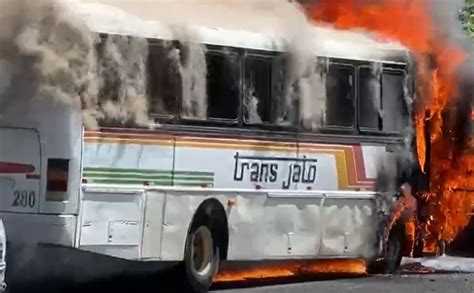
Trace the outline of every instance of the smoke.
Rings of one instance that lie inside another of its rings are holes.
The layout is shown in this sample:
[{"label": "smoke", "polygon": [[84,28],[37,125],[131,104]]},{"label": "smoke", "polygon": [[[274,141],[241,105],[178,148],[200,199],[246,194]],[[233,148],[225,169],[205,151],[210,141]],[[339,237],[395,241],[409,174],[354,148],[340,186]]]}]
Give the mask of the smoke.
[{"label": "smoke", "polygon": [[181,49],[175,51],[177,55],[172,58],[177,63],[181,79],[182,97],[182,113],[186,118],[203,119],[207,119],[207,70],[205,54],[206,50],[205,46],[199,44],[191,41],[193,34],[193,30],[182,26],[175,28],[175,35],[181,44]]},{"label": "smoke", "polygon": [[[83,121],[87,128],[98,128],[98,120],[112,120],[124,123],[131,121],[142,126],[148,124],[147,113],[145,61],[147,57],[147,49],[146,42],[122,37],[108,37],[96,51],[97,36],[89,31],[86,26],[72,11],[67,9],[59,3],[23,0],[15,1],[6,0],[1,3],[2,28],[0,30],[0,56],[2,64],[0,90],[1,112],[7,112],[14,99],[51,99],[57,102],[66,103],[82,113]],[[31,92],[21,95],[23,88],[29,88]]]},{"label": "smoke", "polygon": [[134,39],[123,36],[107,36],[99,48],[98,52],[99,56],[98,61],[98,77],[100,84],[99,97],[100,95],[100,110],[103,114],[105,119],[124,123],[131,121],[139,125],[148,125],[148,103],[146,90],[147,88],[147,73],[146,68],[148,53],[148,44],[146,40],[142,39]]},{"label": "smoke", "polygon": [[95,62],[92,48],[93,36],[73,17],[65,11],[59,11],[58,7],[45,2],[39,2],[22,0],[18,1],[5,1],[1,3],[1,16],[3,25],[0,29],[0,56],[3,65],[1,69],[2,84],[0,93],[2,102],[1,110],[6,110],[16,93],[25,87],[33,88],[34,94],[33,98],[54,97],[57,101],[66,102],[79,109],[82,103],[90,104],[89,99],[95,96],[95,75],[91,69]]}]

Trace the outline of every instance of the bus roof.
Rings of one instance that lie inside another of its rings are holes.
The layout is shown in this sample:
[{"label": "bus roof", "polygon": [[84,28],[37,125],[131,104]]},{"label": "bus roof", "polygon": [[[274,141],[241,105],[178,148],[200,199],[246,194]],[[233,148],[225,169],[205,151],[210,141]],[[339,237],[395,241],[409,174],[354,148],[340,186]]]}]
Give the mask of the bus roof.
[{"label": "bus roof", "polygon": [[[155,39],[171,40],[184,39],[205,44],[269,51],[287,51],[288,45],[294,40],[285,40],[283,36],[238,30],[232,30],[224,28],[200,26],[187,27],[185,31],[173,26],[169,26],[157,20],[148,20],[144,17],[129,14],[124,11],[113,6],[95,3],[76,3],[77,5],[74,9],[86,23],[90,30],[99,33],[115,34]],[[361,60],[366,60],[395,63],[404,63],[408,57],[408,50],[403,46],[394,42],[384,42],[378,41],[361,32],[337,30],[326,26],[313,25],[308,31],[308,40],[304,40],[304,45],[314,47],[315,55],[327,57]]]}]

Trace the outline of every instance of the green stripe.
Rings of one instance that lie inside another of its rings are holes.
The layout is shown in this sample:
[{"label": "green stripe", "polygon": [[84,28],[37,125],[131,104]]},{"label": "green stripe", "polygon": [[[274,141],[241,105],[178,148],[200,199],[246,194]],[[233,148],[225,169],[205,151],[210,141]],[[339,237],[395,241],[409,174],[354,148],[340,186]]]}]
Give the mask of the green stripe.
[{"label": "green stripe", "polygon": [[200,186],[204,184],[213,186],[214,180],[214,172],[184,171],[168,171],[160,170],[136,169],[92,167],[86,167],[84,171],[83,177],[91,183],[106,184],[133,185],[142,185],[145,181],[152,185],[171,186]]}]

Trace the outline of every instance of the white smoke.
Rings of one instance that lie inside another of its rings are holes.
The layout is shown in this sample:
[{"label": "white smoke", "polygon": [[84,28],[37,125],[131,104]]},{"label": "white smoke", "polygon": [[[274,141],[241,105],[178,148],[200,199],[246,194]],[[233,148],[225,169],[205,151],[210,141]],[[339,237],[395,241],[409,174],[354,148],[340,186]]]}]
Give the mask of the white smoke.
[{"label": "white smoke", "polygon": [[85,26],[69,13],[55,5],[46,2],[21,0],[17,1],[5,0],[1,3],[0,15],[2,20],[2,26],[0,30],[0,55],[3,65],[1,69],[2,85],[0,94],[2,103],[1,110],[4,111],[15,98],[17,91],[26,87],[33,88],[34,94],[33,98],[53,98],[59,101],[68,103],[79,110],[83,104],[90,105],[96,96],[96,78],[94,70],[95,58],[93,47],[94,39]]},{"label": "white smoke", "polygon": [[148,53],[148,43],[143,39],[134,39],[123,36],[108,36],[102,45],[98,60],[98,77],[100,84],[100,109],[106,119],[117,121],[124,123],[131,121],[139,125],[148,125],[148,103],[146,90],[147,88],[147,73],[146,69]]},{"label": "white smoke", "polygon": [[207,119],[207,70],[205,54],[206,50],[205,46],[195,42],[192,42],[193,31],[184,27],[180,27],[175,32],[175,34],[182,45],[181,51],[176,51],[175,61],[178,61],[178,65],[181,78],[182,98],[182,113],[186,118],[203,119]]}]

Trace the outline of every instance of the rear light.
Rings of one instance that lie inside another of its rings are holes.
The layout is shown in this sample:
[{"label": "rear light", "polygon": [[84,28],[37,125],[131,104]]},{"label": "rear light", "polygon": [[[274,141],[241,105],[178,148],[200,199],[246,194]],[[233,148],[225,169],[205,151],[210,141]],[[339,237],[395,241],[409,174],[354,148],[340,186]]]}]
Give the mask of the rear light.
[{"label": "rear light", "polygon": [[68,199],[68,188],[69,166],[69,160],[65,159],[49,159],[47,169],[47,186],[46,201],[64,201]]}]

